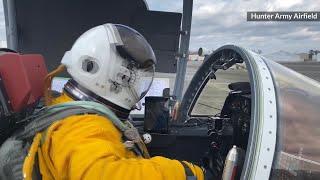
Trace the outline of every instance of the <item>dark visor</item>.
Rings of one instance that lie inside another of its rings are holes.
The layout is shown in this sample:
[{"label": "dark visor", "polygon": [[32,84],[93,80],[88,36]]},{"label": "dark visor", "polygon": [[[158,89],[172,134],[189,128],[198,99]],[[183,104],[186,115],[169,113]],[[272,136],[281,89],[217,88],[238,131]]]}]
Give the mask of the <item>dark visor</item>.
[{"label": "dark visor", "polygon": [[118,32],[123,43],[123,45],[117,45],[117,50],[120,55],[124,58],[132,60],[137,64],[138,68],[147,68],[155,64],[156,63],[156,59],[153,51],[151,47],[144,37],[139,33],[133,29],[123,25],[117,24],[115,25],[114,25],[118,31]]}]

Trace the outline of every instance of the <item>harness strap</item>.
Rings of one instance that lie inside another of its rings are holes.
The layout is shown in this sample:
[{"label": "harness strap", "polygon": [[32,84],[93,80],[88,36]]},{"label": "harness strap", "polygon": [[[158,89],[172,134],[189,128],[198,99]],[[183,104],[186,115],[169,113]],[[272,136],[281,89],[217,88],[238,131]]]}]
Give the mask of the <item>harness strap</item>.
[{"label": "harness strap", "polygon": [[[23,179],[28,180],[32,180],[33,170],[36,155],[41,139],[41,133],[39,133],[33,138],[33,142],[26,157],[25,158],[23,166]],[[32,168],[29,168],[30,167]]]},{"label": "harness strap", "polygon": [[186,162],[182,161],[180,161],[184,168],[186,176],[186,180],[197,180],[197,177],[194,175],[192,171],[189,167]]},{"label": "harness strap", "polygon": [[136,128],[128,121],[122,121],[109,109],[103,105],[99,103],[87,101],[71,101],[73,102],[68,102],[47,107],[41,110],[34,115],[22,121],[31,121],[26,127],[25,125],[24,131],[20,132],[17,137],[22,139],[31,138],[38,132],[44,131],[48,127],[54,122],[72,115],[87,114],[97,114],[108,118],[122,133],[127,139],[133,141],[137,146],[144,158],[150,158],[150,156],[145,145],[138,132]]},{"label": "harness strap", "polygon": [[[109,109],[101,104],[95,102],[81,101],[72,101],[74,102],[69,102],[52,106],[46,107],[40,110],[33,115],[21,121],[27,124],[24,128],[20,129],[13,134],[12,138],[7,139],[5,143],[13,146],[1,146],[0,149],[0,173],[0,179],[21,179],[22,176],[25,179],[32,179],[39,170],[36,165],[45,165],[48,169],[41,169],[44,171],[52,172],[50,176],[54,179],[54,169],[49,159],[42,159],[42,148],[49,148],[47,147],[40,147],[46,137],[46,131],[51,131],[47,127],[54,125],[54,123],[60,120],[73,115],[90,114],[97,114],[110,120],[117,129],[122,132],[123,136],[129,140],[135,143],[137,148],[145,158],[150,158],[148,151],[137,130],[129,121],[122,121]],[[9,172],[10,177],[8,177],[6,172]],[[39,160],[39,163],[33,163]]]}]

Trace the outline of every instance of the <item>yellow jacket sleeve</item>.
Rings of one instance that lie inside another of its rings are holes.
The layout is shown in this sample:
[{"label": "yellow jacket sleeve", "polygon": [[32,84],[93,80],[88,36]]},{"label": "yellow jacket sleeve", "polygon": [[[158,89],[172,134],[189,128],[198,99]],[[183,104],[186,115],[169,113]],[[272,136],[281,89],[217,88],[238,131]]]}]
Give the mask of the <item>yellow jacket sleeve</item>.
[{"label": "yellow jacket sleeve", "polygon": [[[77,116],[72,116],[57,122],[50,126],[46,133],[45,137],[39,151],[40,172],[42,173],[44,179],[105,179],[142,180],[147,179],[162,180],[186,180],[185,173],[182,164],[178,161],[160,157],[154,157],[150,159],[145,159],[135,156],[135,154],[127,150],[122,143],[122,134],[116,129],[112,123],[103,117],[96,115],[79,115]],[[198,167],[188,163],[189,168],[197,175],[198,180],[203,180],[203,175],[202,170]]]}]

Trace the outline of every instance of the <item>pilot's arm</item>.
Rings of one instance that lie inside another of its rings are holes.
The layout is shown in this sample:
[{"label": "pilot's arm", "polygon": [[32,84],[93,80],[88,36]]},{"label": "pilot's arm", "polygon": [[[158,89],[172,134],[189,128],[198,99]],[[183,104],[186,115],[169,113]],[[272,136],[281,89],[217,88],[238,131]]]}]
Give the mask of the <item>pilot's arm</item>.
[{"label": "pilot's arm", "polygon": [[[47,130],[47,134],[44,143],[41,147],[43,157],[40,157],[40,161],[46,160],[51,162],[40,163],[40,170],[45,177],[49,178],[53,176],[59,179],[127,179],[133,180],[137,179],[141,180],[146,179],[159,179],[186,180],[185,169],[181,163],[176,160],[172,160],[162,157],[154,157],[150,159],[145,159],[135,156],[132,152],[127,150],[122,143],[121,134],[112,123],[103,117],[96,115],[79,115],[69,117],[53,125]],[[198,180],[203,180],[203,175],[202,170],[198,167],[189,163],[186,163]],[[48,165],[52,164],[50,168],[44,167]]]}]

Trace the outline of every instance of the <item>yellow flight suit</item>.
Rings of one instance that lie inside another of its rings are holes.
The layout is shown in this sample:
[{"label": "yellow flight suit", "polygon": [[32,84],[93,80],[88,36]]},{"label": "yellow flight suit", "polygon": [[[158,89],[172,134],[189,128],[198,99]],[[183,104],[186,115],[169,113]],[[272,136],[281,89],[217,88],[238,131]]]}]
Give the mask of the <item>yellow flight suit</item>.
[{"label": "yellow flight suit", "polygon": [[[36,136],[32,145],[29,151],[30,156],[25,159],[23,168],[24,174],[27,174],[26,179],[31,179],[30,175],[32,170],[32,165],[36,159],[34,154],[38,155],[39,168],[43,179],[86,179],[90,180],[95,179],[152,180],[186,180],[184,167],[179,161],[157,156],[149,159],[145,159],[137,156],[132,152],[125,148],[122,142],[122,134],[112,123],[104,117],[97,115],[74,115],[56,122],[49,127],[45,132],[39,133]],[[202,170],[197,166],[187,162],[189,167],[196,176],[198,180],[203,180],[204,176]],[[64,94],[54,100],[54,104],[70,101],[73,100]]]}]

